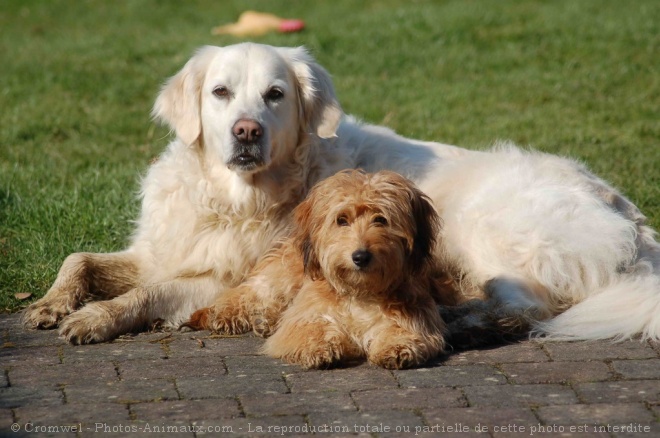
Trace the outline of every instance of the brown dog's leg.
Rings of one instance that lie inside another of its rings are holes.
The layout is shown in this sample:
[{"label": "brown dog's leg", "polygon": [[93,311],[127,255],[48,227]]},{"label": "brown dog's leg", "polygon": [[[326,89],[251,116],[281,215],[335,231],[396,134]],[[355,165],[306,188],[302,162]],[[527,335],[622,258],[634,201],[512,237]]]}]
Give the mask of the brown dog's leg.
[{"label": "brown dog's leg", "polygon": [[442,353],[445,346],[445,324],[436,309],[433,299],[425,290],[426,284],[422,282],[405,288],[405,296],[414,300],[396,305],[390,305],[383,307],[383,318],[377,323],[365,334],[365,339],[372,339],[368,344],[367,357],[370,362],[388,369],[400,369],[418,366]]},{"label": "brown dog's leg", "polygon": [[430,359],[438,355],[442,350],[443,343],[440,336],[432,342],[419,334],[405,330],[399,327],[391,326],[381,331],[378,337],[373,340],[367,352],[369,362],[387,369],[403,369],[418,366],[426,362]]},{"label": "brown dog's leg", "polygon": [[264,348],[264,352],[273,357],[280,358],[288,363],[295,364],[307,369],[328,369],[336,366],[345,360],[352,359],[359,355],[359,348],[353,344],[351,339],[333,323],[321,318],[310,320],[298,320],[294,322],[287,320],[267,341]]},{"label": "brown dog's leg", "polygon": [[[254,276],[251,280],[235,288],[221,292],[219,296],[211,306],[200,309],[194,312],[188,321],[180,327],[196,330],[210,330],[214,332],[234,335],[245,333],[252,329],[258,335],[264,337],[270,336],[280,318],[281,314],[290,302],[292,295],[284,294],[282,290],[275,290],[268,288],[259,292],[254,287]],[[262,281],[269,280],[265,276]]]},{"label": "brown dog's leg", "polygon": [[198,330],[205,329],[226,334],[241,334],[253,329],[258,336],[267,337],[272,333],[282,313],[289,305],[300,289],[303,279],[303,266],[302,259],[290,240],[279,247],[259,261],[246,281],[238,287],[221,292],[211,306],[196,311],[182,327]]},{"label": "brown dog's leg", "polygon": [[75,311],[86,301],[93,299],[109,299],[120,295],[135,287],[138,281],[139,273],[137,258],[128,252],[118,253],[74,253],[66,258],[52,287],[44,297],[32,304],[26,309],[22,318],[24,325],[29,328],[48,329],[57,327],[62,318]]},{"label": "brown dog's leg", "polygon": [[241,334],[253,329],[250,320],[250,316],[253,310],[258,304],[256,293],[249,285],[244,284],[239,287],[224,291],[220,295],[211,306],[200,309],[194,312],[188,321],[181,326],[195,330],[209,330],[220,333],[229,334]]},{"label": "brown dog's leg", "polygon": [[364,357],[364,352],[361,346],[357,345],[346,330],[341,326],[343,319],[341,307],[344,303],[326,281],[307,282],[288,308],[282,314],[276,330],[264,345],[263,352],[273,357],[281,359],[289,363],[300,365],[304,368],[330,368],[345,362]]}]

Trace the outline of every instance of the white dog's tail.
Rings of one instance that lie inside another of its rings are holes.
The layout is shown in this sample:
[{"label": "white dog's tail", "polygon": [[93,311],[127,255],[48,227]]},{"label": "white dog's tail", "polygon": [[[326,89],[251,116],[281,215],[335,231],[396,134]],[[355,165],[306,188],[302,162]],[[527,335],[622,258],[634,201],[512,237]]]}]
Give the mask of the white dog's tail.
[{"label": "white dog's tail", "polygon": [[532,334],[551,341],[608,339],[624,340],[641,334],[642,340],[660,340],[660,277],[651,272],[641,274],[622,275],[619,280],[575,305],[551,320],[538,323]]}]

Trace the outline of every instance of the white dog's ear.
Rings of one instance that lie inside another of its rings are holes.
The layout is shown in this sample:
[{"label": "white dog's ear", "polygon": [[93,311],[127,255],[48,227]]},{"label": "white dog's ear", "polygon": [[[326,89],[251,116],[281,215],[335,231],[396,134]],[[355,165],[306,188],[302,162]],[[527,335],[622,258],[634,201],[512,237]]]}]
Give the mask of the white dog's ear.
[{"label": "white dog's ear", "polygon": [[180,71],[166,82],[157,98],[151,115],[156,119],[166,123],[173,129],[181,140],[188,145],[195,143],[198,139],[201,133],[201,89],[208,64],[220,48],[212,46],[204,46],[196,52]]},{"label": "white dog's ear", "polygon": [[301,118],[307,131],[314,133],[320,137],[325,138],[334,137],[338,126],[341,120],[343,113],[336,96],[331,78],[327,71],[315,62],[311,55],[302,47],[296,48],[279,48],[280,52],[291,64],[299,86],[299,95],[301,102]]}]

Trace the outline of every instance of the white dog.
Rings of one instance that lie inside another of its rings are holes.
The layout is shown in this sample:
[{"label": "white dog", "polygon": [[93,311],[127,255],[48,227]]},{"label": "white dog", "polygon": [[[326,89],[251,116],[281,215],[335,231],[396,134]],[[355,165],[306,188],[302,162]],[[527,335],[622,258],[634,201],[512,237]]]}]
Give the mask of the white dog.
[{"label": "white dog", "polygon": [[67,257],[50,292],[26,310],[23,321],[30,328],[51,328],[59,325],[61,334],[72,343],[102,342],[160,321],[175,328],[195,310],[211,304],[218,293],[241,282],[260,256],[287,232],[293,209],[315,183],[341,169],[359,167],[371,172],[383,169],[396,170],[417,183],[432,198],[444,222],[436,253],[440,269],[454,274],[456,290],[464,298],[485,296],[510,319],[527,322],[549,337],[576,339],[627,337],[641,333],[646,338],[660,339],[660,247],[639,210],[619,193],[572,161],[504,146],[486,154],[445,145],[405,139],[384,128],[365,125],[343,116],[328,75],[302,48],[279,48],[247,43],[231,47],[203,47],[163,88],[154,106],[154,115],[172,127],[177,137],[144,177],[142,210],[130,248],[122,252],[110,254],[77,253]]}]

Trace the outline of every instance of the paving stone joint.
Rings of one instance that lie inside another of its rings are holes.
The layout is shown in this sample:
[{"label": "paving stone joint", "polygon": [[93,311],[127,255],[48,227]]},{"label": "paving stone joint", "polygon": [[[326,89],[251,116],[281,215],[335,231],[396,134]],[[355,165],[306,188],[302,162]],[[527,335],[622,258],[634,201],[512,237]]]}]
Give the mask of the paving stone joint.
[{"label": "paving stone joint", "polygon": [[251,335],[227,337],[204,332],[186,333],[146,333],[122,338],[110,343],[85,346],[69,346],[52,331],[27,331],[19,324],[19,315],[0,315],[0,368],[0,436],[92,436],[100,433],[115,436],[221,436],[420,436],[503,437],[507,436],[648,437],[660,436],[660,344],[636,341],[543,344],[531,341],[447,354],[418,369],[390,371],[364,363],[340,369],[308,371],[259,354],[263,339]]}]

